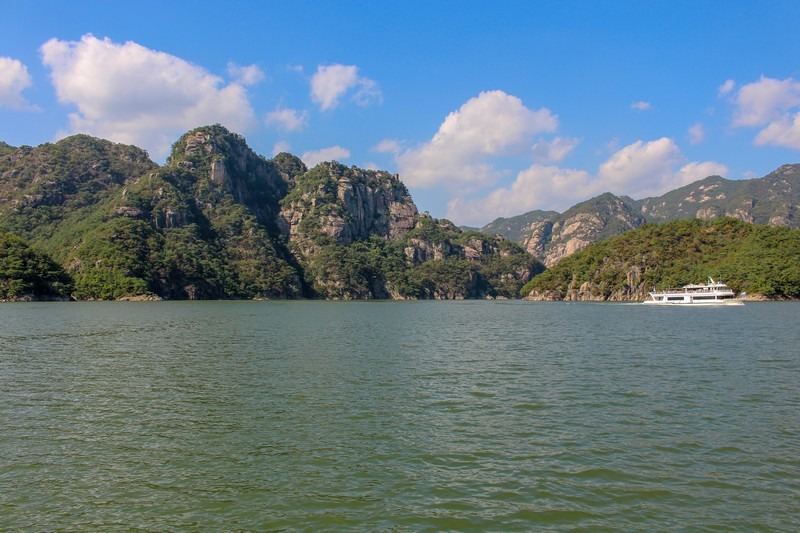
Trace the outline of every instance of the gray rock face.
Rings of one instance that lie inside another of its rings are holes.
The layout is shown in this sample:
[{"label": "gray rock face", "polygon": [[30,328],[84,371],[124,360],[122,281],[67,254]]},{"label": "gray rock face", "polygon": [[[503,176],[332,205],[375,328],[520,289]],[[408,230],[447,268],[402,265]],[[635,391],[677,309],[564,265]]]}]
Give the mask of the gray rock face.
[{"label": "gray rock face", "polygon": [[645,219],[635,213],[627,203],[620,198],[610,194],[606,194],[578,205],[550,220],[537,221],[529,225],[529,236],[524,240],[523,245],[529,253],[541,259],[547,267],[595,242],[615,235],[627,230],[636,228],[644,224]]},{"label": "gray rock face", "polygon": [[217,184],[234,197],[236,201],[245,205],[263,222],[275,226],[277,215],[276,202],[286,194],[291,178],[284,173],[273,163],[254,153],[247,145],[244,138],[216,126],[193,131],[183,137],[183,151],[172,155],[172,159],[176,161],[177,166],[207,172],[209,181]]},{"label": "gray rock face", "polygon": [[452,247],[449,242],[433,243],[426,240],[415,238],[411,238],[405,250],[405,254],[412,263],[417,264],[427,261],[434,260],[442,260],[453,255]]},{"label": "gray rock face", "polygon": [[[346,210],[342,217],[341,232],[334,236],[344,243],[350,243],[357,239],[367,238],[374,234],[390,238],[401,236],[413,228],[417,211],[407,194],[395,187],[387,187],[382,184],[377,187],[371,187],[362,180],[355,181],[350,178],[340,178],[338,182],[337,197]],[[397,183],[397,178],[393,175],[392,180]],[[349,220],[345,225],[344,219]]]},{"label": "gray rock face", "polygon": [[573,281],[564,292],[555,290],[533,291],[525,297],[526,300],[539,301],[606,301],[617,302],[640,301],[647,299],[648,293],[651,289],[642,282],[642,270],[640,266],[633,265],[626,273],[626,284],[621,288],[609,291],[605,285],[586,282],[579,284]]},{"label": "gray rock face", "polygon": [[314,169],[315,174],[313,183],[310,177],[301,177],[298,186],[299,194],[293,194],[281,209],[279,224],[290,240],[301,243],[315,231],[322,233],[338,243],[346,245],[360,239],[368,239],[373,235],[388,238],[394,238],[402,236],[414,227],[418,213],[415,205],[396,175],[347,167],[334,163],[323,163]]}]

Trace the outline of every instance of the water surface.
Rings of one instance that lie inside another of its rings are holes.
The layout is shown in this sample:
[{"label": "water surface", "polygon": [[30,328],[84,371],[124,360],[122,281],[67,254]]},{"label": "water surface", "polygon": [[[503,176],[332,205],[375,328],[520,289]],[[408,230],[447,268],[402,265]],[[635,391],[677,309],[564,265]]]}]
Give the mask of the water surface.
[{"label": "water surface", "polygon": [[800,303],[749,304],[738,308],[656,308],[639,305],[466,301],[462,302],[203,302],[2,304],[0,312],[0,530],[144,530],[473,531],[588,530],[797,531],[800,527]]}]

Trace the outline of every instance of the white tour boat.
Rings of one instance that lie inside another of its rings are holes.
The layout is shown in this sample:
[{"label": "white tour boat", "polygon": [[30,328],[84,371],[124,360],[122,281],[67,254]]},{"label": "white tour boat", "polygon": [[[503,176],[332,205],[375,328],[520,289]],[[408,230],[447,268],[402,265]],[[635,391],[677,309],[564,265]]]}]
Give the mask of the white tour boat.
[{"label": "white tour boat", "polygon": [[726,284],[716,281],[709,277],[707,284],[692,284],[677,288],[666,289],[661,291],[653,291],[649,293],[650,299],[644,301],[643,304],[664,305],[743,305],[744,301],[736,298],[735,294]]}]

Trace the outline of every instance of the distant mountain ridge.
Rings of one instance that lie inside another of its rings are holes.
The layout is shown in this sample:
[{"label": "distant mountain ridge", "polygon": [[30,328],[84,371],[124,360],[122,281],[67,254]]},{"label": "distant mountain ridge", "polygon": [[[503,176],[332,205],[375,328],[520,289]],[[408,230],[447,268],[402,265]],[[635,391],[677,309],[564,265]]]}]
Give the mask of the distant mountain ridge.
[{"label": "distant mountain ridge", "polygon": [[634,200],[629,197],[606,193],[576,205],[563,212],[534,211],[515,217],[497,219],[478,230],[485,234],[500,234],[523,245],[527,251],[543,261],[548,267],[591,244],[639,227],[648,222],[663,222],[677,220],[730,217],[760,225],[779,226],[796,229],[800,227],[797,211],[800,204],[800,164],[787,164],[761,178],[745,180],[730,180],[717,176],[711,176],[657,197]]}]

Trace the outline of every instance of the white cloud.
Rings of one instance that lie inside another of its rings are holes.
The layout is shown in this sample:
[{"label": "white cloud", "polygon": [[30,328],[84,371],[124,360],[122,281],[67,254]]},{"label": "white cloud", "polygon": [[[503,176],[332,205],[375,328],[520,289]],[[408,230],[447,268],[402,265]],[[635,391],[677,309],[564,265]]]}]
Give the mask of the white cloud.
[{"label": "white cloud", "polygon": [[690,144],[695,145],[702,143],[705,139],[705,131],[703,125],[700,123],[696,123],[688,129],[688,132]]},{"label": "white cloud", "polygon": [[785,118],[787,111],[800,105],[800,83],[790,78],[783,80],[762,77],[759,81],[742,86],[736,96],[735,101],[737,108],[734,117],[734,126],[760,126]]},{"label": "white cloud", "polygon": [[800,113],[797,113],[792,116],[784,116],[772,122],[758,133],[754,141],[755,145],[769,145],[782,146],[790,148],[800,149]]},{"label": "white cloud", "polygon": [[[574,169],[564,169],[553,166],[534,165],[519,173],[511,186],[494,190],[485,198],[474,200],[455,198],[448,203],[447,218],[462,224],[482,225],[499,217],[508,217],[518,215],[534,209],[544,209],[565,208],[575,198],[585,198],[591,195],[590,189],[591,177],[589,173]],[[564,199],[570,200],[564,204]]]},{"label": "white cloud", "polygon": [[708,162],[691,162],[683,166],[675,173],[674,182],[670,187],[672,189],[687,185],[706,177],[716,175],[724,177],[730,171],[725,165],[710,161]]},{"label": "white cloud", "polygon": [[302,154],[301,159],[307,167],[311,168],[322,162],[335,160],[339,161],[343,159],[349,158],[351,154],[349,150],[340,146],[335,146],[313,151],[309,151]]},{"label": "white cloud", "polygon": [[630,108],[640,111],[644,111],[653,109],[653,107],[651,103],[644,101],[639,101],[631,104]]},{"label": "white cloud", "polygon": [[355,90],[352,99],[359,105],[364,106],[376,103],[382,103],[382,94],[377,83],[369,78],[359,76],[358,67],[354,65],[347,65],[336,64],[324,66],[320,65],[311,80],[311,97],[313,102],[320,105],[321,110],[333,109],[338,106],[342,97],[349,92]]},{"label": "white cloud", "polygon": [[253,85],[261,81],[265,78],[265,74],[257,65],[243,66],[238,65],[230,61],[227,66],[227,72],[235,81],[243,85]]},{"label": "white cloud", "polygon": [[374,104],[383,104],[383,97],[378,84],[373,80],[366,78],[359,78],[357,89],[353,97],[353,101],[358,105],[364,107]]},{"label": "white cloud", "polygon": [[736,85],[735,81],[731,79],[727,79],[718,89],[718,96],[722,97],[727,95],[732,92]]},{"label": "white cloud", "polygon": [[87,33],[78,42],[53,39],[41,46],[42,62],[51,69],[51,78],[60,102],[76,105],[78,111],[69,115],[71,133],[81,132],[99,136],[118,142],[135,144],[149,150],[157,159],[166,155],[172,142],[185,131],[204,124],[219,123],[241,134],[254,124],[254,115],[244,85],[235,82],[224,85],[223,80],[202,68],[177,57],[147,48],[133,42],[118,45],[107,38],[101,40]]},{"label": "white cloud", "polygon": [[274,144],[272,152],[273,156],[277,155],[283,152],[290,152],[292,146],[286,141],[279,141]]},{"label": "white cloud", "polygon": [[605,162],[600,166],[598,174],[598,181],[603,184],[603,188],[612,192],[621,191],[634,197],[643,197],[662,193],[667,191],[670,187],[675,167],[684,160],[678,146],[670,139],[665,137],[651,142],[637,141],[616,152]]},{"label": "white cloud", "polygon": [[301,111],[289,108],[280,108],[267,114],[265,120],[265,125],[273,125],[284,131],[302,131],[308,122],[308,111],[304,110]]},{"label": "white cloud", "polygon": [[442,184],[454,187],[484,185],[493,181],[506,172],[493,168],[492,158],[523,153],[530,149],[535,134],[555,131],[559,120],[548,109],[530,110],[516,97],[497,90],[482,93],[463,104],[460,109],[448,115],[432,139],[419,147],[403,152],[397,156],[398,166],[405,182],[411,186],[430,187]]},{"label": "white cloud", "polygon": [[7,107],[19,110],[34,110],[38,108],[30,105],[26,99],[21,95],[24,90],[32,85],[32,79],[25,65],[18,60],[8,57],[0,57],[0,107]]},{"label": "white cloud", "polygon": [[762,127],[753,142],[757,145],[774,145],[800,149],[800,82],[790,78],[779,80],[762,76],[759,81],[741,86],[734,99],[736,107],[733,120],[733,127]]},{"label": "white cloud", "polygon": [[384,139],[372,148],[372,152],[373,151],[380,153],[385,153],[396,154],[401,151],[401,145],[399,141],[392,139]]},{"label": "white cloud", "polygon": [[518,174],[511,186],[494,190],[486,198],[476,199],[455,198],[449,202],[447,217],[461,224],[480,225],[501,216],[513,216],[535,209],[550,209],[563,210],[576,203],[607,191],[619,195],[627,195],[637,198],[656,196],[710,175],[724,175],[729,171],[725,166],[714,162],[688,162],[671,139],[663,138],[648,142],[638,141],[619,150],[600,166],[596,175],[580,170],[535,164]]},{"label": "white cloud", "polygon": [[556,137],[550,141],[543,140],[538,142],[533,145],[533,156],[536,161],[544,163],[553,163],[560,162],[576,148],[580,142],[577,138],[568,138]]}]

